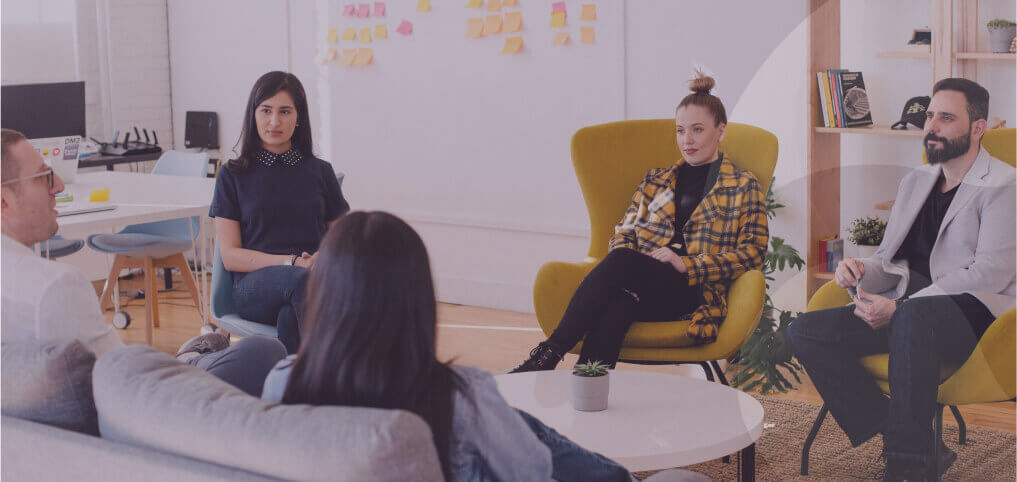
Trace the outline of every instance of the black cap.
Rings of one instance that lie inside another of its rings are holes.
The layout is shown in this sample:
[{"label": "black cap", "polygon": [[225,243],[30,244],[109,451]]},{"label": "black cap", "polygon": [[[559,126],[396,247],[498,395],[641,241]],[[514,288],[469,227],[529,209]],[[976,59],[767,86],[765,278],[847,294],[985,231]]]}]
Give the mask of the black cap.
[{"label": "black cap", "polygon": [[900,120],[891,126],[891,128],[900,130],[907,129],[907,124],[911,124],[923,130],[926,119],[926,111],[931,100],[929,96],[920,96],[909,99],[904,106]]}]

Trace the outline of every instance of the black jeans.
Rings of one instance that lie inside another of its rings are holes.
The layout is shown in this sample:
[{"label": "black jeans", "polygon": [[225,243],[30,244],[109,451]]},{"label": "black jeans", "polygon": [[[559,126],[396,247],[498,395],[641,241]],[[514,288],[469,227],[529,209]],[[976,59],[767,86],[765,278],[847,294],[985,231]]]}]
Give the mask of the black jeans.
[{"label": "black jeans", "polygon": [[689,286],[687,277],[675,269],[671,264],[658,261],[649,256],[627,248],[619,248],[611,251],[584,279],[573,295],[560,323],[547,341],[561,353],[568,352],[585,336],[579,362],[600,361],[613,366],[618,358],[626,332],[636,319],[647,322],[675,320],[694,311],[700,304],[701,297],[697,288]]},{"label": "black jeans", "polygon": [[226,349],[200,355],[188,360],[188,364],[196,366],[255,397],[261,396],[265,378],[276,363],[286,357],[286,349],[279,340],[263,336],[248,336],[238,341]]},{"label": "black jeans", "polygon": [[306,281],[309,271],[303,267],[278,265],[265,267],[245,274],[242,278],[234,282],[233,291],[233,300],[240,316],[247,320],[276,326],[278,338],[290,354],[296,353],[300,344],[300,325],[303,315]]},{"label": "black jeans", "polygon": [[[884,433],[884,456],[927,464],[933,452],[932,424],[937,408],[937,396],[941,364],[962,364],[977,345],[977,335],[971,326],[987,326],[993,316],[984,305],[970,294],[911,298],[895,310],[888,327],[875,331],[853,313],[854,305],[801,314],[789,328],[789,342],[834,418],[856,447],[878,433]],[[886,397],[859,361],[860,356],[889,352],[889,374],[890,397]]]}]

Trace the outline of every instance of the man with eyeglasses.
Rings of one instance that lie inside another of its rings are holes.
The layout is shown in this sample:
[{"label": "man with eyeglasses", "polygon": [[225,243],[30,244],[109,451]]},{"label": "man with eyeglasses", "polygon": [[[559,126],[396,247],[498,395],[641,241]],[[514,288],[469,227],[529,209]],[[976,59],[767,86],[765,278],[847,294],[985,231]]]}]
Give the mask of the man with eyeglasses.
[{"label": "man with eyeglasses", "polygon": [[[34,342],[58,344],[77,340],[97,356],[111,349],[123,346],[121,338],[106,321],[99,307],[97,295],[89,279],[81,272],[70,265],[45,259],[35,254],[31,247],[52,237],[58,230],[55,195],[65,189],[63,183],[21,133],[3,128],[0,133],[2,147],[0,171],[0,229],[2,241],[2,277],[0,283],[0,343]],[[199,367],[254,396],[260,396],[264,379],[270,369],[286,355],[285,347],[276,339],[256,336],[247,337],[227,348],[229,342],[221,333],[197,336],[182,346],[177,358]]]}]

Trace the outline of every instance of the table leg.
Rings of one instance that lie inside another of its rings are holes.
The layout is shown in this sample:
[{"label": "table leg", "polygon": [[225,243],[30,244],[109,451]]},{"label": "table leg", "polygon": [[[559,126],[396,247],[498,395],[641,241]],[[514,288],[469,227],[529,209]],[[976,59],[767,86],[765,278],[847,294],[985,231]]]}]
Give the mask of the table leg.
[{"label": "table leg", "polygon": [[739,458],[739,480],[746,482],[755,482],[755,444],[753,443],[741,451]]}]

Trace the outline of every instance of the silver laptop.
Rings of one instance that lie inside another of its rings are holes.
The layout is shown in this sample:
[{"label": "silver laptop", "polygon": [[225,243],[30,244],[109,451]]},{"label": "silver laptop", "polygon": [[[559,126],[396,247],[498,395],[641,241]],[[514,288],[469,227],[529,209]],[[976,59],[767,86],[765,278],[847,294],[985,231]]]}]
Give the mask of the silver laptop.
[{"label": "silver laptop", "polygon": [[58,217],[80,214],[114,210],[118,207],[116,205],[108,204],[82,203],[69,202],[65,203],[57,203],[56,208]]}]

